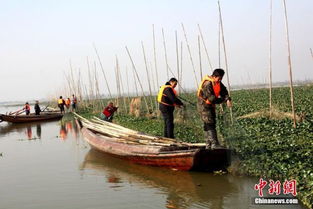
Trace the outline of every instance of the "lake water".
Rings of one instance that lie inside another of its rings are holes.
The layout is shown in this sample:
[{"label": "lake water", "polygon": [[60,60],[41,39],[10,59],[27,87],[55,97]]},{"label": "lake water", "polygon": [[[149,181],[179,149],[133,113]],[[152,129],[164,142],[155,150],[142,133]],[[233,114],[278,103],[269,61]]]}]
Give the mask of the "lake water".
[{"label": "lake water", "polygon": [[[137,165],[91,150],[89,145],[85,143],[74,121],[63,120],[57,121],[14,125],[4,122],[0,123],[0,209],[102,209],[106,208],[119,209],[128,208],[132,209],[143,208],[189,208],[234,209],[257,208],[277,209],[282,208],[304,208],[300,205],[292,206],[279,206],[275,205],[267,206],[256,205],[252,204],[252,198],[257,197],[259,193],[254,190],[254,185],[258,183],[259,178],[240,177],[229,175],[217,175],[201,172],[184,172],[167,169]],[[17,107],[0,107],[0,113],[17,110]]]}]

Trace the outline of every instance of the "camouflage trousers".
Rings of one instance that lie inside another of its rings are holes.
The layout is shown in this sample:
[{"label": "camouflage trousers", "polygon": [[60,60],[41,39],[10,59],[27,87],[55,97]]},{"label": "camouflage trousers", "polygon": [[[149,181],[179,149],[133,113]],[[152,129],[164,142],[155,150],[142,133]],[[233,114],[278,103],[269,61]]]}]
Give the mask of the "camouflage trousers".
[{"label": "camouflage trousers", "polygon": [[205,107],[198,105],[198,109],[201,119],[204,123],[204,131],[213,130],[215,129],[216,125],[216,116],[215,107]]}]

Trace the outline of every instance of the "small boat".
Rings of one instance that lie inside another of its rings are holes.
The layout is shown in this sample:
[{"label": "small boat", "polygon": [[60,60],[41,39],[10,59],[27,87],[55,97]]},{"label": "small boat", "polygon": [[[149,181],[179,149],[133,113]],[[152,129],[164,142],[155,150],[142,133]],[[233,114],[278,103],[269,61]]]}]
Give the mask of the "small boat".
[{"label": "small boat", "polygon": [[118,125],[103,121],[99,119],[88,120],[75,113],[79,127],[80,126],[83,137],[93,149],[139,164],[153,166],[165,167],[180,170],[197,170],[204,171],[225,170],[230,163],[230,150],[225,148],[209,150],[205,149],[205,143],[196,144],[179,142],[173,139],[152,136],[123,127]]},{"label": "small boat", "polygon": [[0,122],[4,121],[14,123],[23,123],[40,121],[55,120],[61,119],[63,116],[64,115],[58,112],[41,112],[40,115],[31,114],[27,115],[16,115],[0,114]]}]

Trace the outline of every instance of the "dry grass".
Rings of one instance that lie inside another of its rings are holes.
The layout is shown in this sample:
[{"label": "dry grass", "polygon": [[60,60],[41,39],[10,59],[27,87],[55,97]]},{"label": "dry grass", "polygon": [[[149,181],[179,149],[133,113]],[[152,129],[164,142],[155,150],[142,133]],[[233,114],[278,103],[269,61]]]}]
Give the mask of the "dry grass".
[{"label": "dry grass", "polygon": [[[290,119],[293,120],[293,114],[290,112],[283,112],[277,109],[273,108],[271,118],[270,115],[270,111],[267,109],[266,109],[251,113],[238,117],[238,119],[251,118],[262,118],[260,117],[270,118],[276,120]],[[296,121],[299,122],[303,121],[305,117],[305,114],[296,115]]]}]

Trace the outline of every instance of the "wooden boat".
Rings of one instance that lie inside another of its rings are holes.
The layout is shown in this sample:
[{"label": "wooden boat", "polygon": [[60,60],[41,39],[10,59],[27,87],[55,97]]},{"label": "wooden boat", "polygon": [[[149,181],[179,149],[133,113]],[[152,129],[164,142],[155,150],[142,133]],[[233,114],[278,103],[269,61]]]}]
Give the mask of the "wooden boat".
[{"label": "wooden boat", "polygon": [[78,118],[78,122],[85,140],[90,144],[91,148],[138,164],[163,167],[166,167],[179,170],[207,170],[209,171],[225,169],[230,163],[230,150],[225,148],[210,150],[205,149],[205,144],[195,144],[178,142],[172,139],[147,135],[133,130],[127,129],[121,126],[96,119],[90,121],[76,114],[75,114]]},{"label": "wooden boat", "polygon": [[39,121],[56,120],[61,119],[63,116],[64,115],[58,112],[43,112],[39,115],[32,114],[28,115],[14,115],[0,114],[0,121],[4,121],[14,123],[23,123]]}]

